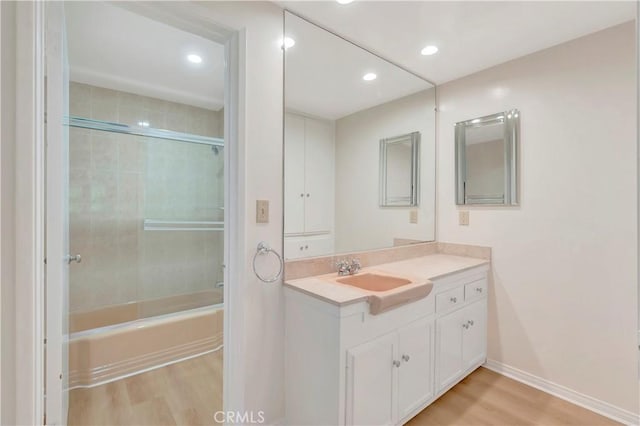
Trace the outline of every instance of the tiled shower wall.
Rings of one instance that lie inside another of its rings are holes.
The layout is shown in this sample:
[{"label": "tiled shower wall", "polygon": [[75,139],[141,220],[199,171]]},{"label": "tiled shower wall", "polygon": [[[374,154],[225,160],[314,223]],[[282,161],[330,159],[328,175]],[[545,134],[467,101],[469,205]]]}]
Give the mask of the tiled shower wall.
[{"label": "tiled shower wall", "polygon": [[[70,312],[86,312],[108,306],[210,290],[221,293],[214,285],[222,281],[223,231],[143,231],[143,219],[187,221],[223,221],[223,151],[215,152],[210,146],[77,128],[69,128],[70,172],[70,251],[82,255],[82,263],[70,267]],[[132,125],[146,120],[152,128],[165,129],[206,136],[223,137],[223,112],[210,110],[77,83],[70,83],[70,115]]]}]

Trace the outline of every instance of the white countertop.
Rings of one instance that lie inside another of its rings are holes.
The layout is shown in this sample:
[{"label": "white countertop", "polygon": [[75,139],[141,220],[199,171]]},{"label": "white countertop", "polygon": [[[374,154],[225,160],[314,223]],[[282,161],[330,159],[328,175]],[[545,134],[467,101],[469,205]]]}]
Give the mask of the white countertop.
[{"label": "white countertop", "polygon": [[[421,281],[437,279],[453,273],[460,272],[477,266],[489,264],[488,260],[476,258],[443,254],[433,254],[425,256],[363,268],[360,273],[375,272],[410,279],[414,281]],[[337,273],[322,275],[284,281],[284,285],[291,288],[339,306],[367,300],[370,292],[351,286],[338,283],[333,280],[338,277]]]}]

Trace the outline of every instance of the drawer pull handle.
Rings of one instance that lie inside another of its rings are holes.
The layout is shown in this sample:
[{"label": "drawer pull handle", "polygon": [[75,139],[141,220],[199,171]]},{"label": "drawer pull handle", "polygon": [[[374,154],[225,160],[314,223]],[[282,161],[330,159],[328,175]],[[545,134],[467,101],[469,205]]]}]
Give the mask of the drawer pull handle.
[{"label": "drawer pull handle", "polygon": [[476,287],[476,291],[480,293],[484,292],[482,291],[484,290],[480,287]]},{"label": "drawer pull handle", "polygon": [[400,361],[394,360],[393,362],[393,366],[397,367],[398,368],[399,368],[401,364]]},{"label": "drawer pull handle", "polygon": [[468,323],[468,325],[472,326],[474,325],[474,321],[472,320],[470,320],[466,323]]},{"label": "drawer pull handle", "polygon": [[451,297],[450,300],[452,303],[457,303],[457,298],[455,297]]},{"label": "drawer pull handle", "polygon": [[402,355],[402,360],[406,362],[408,362],[410,360],[410,356],[406,354]]}]

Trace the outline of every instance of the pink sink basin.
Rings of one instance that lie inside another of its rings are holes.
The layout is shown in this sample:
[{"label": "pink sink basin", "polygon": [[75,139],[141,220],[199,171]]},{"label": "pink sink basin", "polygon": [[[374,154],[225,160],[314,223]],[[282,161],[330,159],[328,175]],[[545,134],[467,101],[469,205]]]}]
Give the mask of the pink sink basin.
[{"label": "pink sink basin", "polygon": [[364,273],[362,274],[354,275],[342,278],[338,278],[336,281],[340,283],[360,288],[365,290],[378,292],[391,290],[411,283],[409,279],[387,276],[379,275],[371,273]]}]

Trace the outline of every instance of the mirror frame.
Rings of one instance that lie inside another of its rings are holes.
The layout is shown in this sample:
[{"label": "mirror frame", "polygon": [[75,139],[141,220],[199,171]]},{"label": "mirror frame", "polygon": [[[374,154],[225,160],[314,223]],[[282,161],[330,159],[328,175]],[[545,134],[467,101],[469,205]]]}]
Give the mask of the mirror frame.
[{"label": "mirror frame", "polygon": [[[456,170],[456,205],[519,206],[519,171],[520,113],[517,109],[510,110],[461,122],[455,123],[455,148]],[[478,200],[470,201],[466,199],[466,129],[474,127],[480,127],[500,122],[504,121],[504,139],[505,143],[504,154],[505,165],[504,184],[504,198],[502,204],[493,200],[486,201]]]},{"label": "mirror frame", "polygon": [[[379,193],[379,207],[415,207],[419,206],[420,156],[420,132],[417,131],[389,138],[380,139],[380,155],[379,174],[380,178]],[[407,203],[393,203],[388,199],[387,190],[387,153],[388,147],[394,144],[406,142],[411,142],[411,185],[410,198]]]}]

